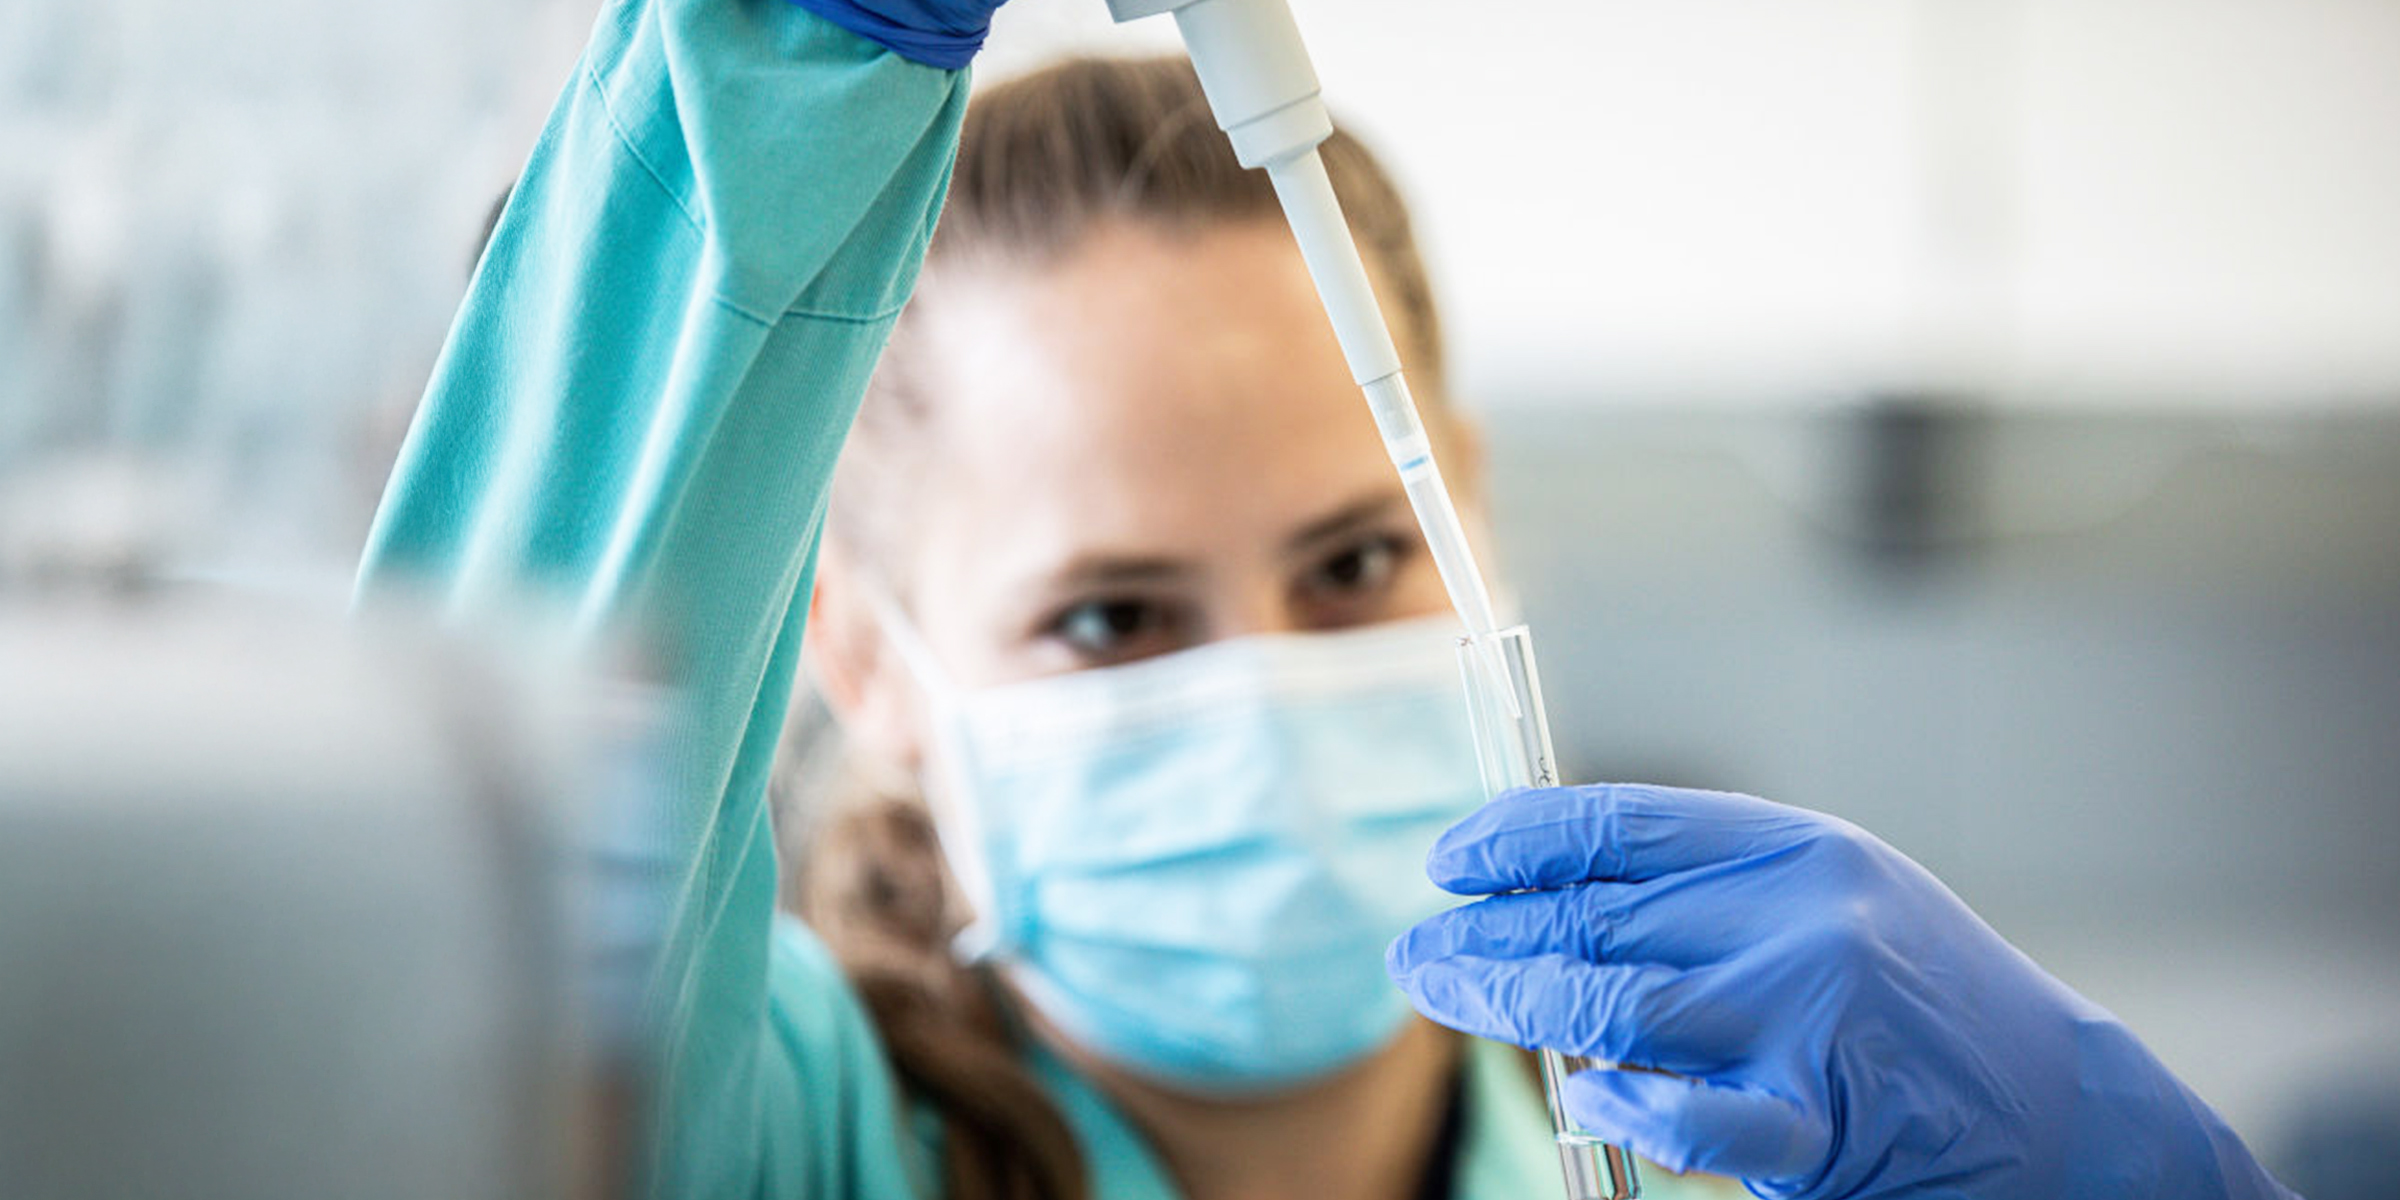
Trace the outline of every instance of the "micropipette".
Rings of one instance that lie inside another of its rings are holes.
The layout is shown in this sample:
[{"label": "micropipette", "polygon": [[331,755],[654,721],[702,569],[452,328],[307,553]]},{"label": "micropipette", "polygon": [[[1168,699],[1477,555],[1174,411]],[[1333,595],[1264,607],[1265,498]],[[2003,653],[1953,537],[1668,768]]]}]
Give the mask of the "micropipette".
[{"label": "micropipette", "polygon": [[[1549,736],[1525,629],[1502,630],[1403,374],[1402,364],[1317,148],[1333,131],[1317,77],[1286,0],[1107,0],[1118,22],[1172,12],[1212,110],[1243,166],[1267,171],[1348,362],[1419,522],[1441,579],[1468,635],[1461,643],[1473,722],[1487,789],[1555,784]],[[1559,1085],[1568,1073],[1608,1065],[1543,1051],[1543,1075],[1570,1200],[1625,1200],[1640,1194],[1632,1159],[1574,1122],[1560,1102]]]}]

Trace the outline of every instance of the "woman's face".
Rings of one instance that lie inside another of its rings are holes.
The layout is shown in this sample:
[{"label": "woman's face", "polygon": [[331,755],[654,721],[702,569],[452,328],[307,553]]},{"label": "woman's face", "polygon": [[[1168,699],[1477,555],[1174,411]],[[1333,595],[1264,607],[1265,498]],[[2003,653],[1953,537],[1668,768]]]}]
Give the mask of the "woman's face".
[{"label": "woman's face", "polygon": [[[914,762],[911,683],[857,603],[858,571],[908,581],[902,601],[953,682],[969,688],[1130,661],[1246,634],[1335,629],[1436,614],[1447,608],[1445,593],[1288,232],[1264,220],[1177,236],[1133,225],[1104,226],[1054,267],[999,266],[942,280],[942,296],[921,330],[928,417],[901,435],[927,439],[895,453],[922,484],[896,528],[903,542],[827,558],[810,645],[828,693],[856,736]],[[1453,422],[1428,414],[1454,481],[1474,475]]]}]

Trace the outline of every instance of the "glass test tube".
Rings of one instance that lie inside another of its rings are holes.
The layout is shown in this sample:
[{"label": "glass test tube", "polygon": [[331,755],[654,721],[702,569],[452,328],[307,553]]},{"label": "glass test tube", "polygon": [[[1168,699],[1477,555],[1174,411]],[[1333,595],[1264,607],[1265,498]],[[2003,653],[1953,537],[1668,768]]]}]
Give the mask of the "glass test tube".
[{"label": "glass test tube", "polygon": [[[1492,796],[1515,787],[1554,786],[1560,784],[1527,626],[1460,638],[1460,660],[1484,787]],[[1641,1194],[1635,1161],[1630,1154],[1585,1129],[1567,1113],[1560,1095],[1566,1076],[1585,1070],[1616,1068],[1603,1060],[1545,1050],[1539,1052],[1543,1082],[1570,1200],[1628,1200]],[[1495,657],[1507,678],[1497,678],[1492,665]]]}]

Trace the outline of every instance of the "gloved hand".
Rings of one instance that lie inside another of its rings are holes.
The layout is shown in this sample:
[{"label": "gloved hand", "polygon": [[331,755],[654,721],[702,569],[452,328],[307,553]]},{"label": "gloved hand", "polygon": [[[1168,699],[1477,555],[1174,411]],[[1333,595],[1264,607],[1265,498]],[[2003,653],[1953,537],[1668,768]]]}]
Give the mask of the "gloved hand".
[{"label": "gloved hand", "polygon": [[1744,796],[1664,788],[1613,786],[1527,790],[1505,794],[1443,835],[1428,858],[1432,879],[1456,893],[1500,893],[1419,924],[1390,947],[1390,973],[1428,1017],[1473,1034],[1673,1073],[1585,1072],[1568,1078],[1564,1102],[1588,1126],[1671,1168],[1737,1175],[1768,1197],[2287,1197],[2219,1118],[2116,1021],[2015,950],[1923,868],[1865,832],[1837,819]]},{"label": "gloved hand", "polygon": [[946,69],[964,68],[980,49],[988,33],[991,15],[1006,0],[789,0],[796,5],[915,62]]}]

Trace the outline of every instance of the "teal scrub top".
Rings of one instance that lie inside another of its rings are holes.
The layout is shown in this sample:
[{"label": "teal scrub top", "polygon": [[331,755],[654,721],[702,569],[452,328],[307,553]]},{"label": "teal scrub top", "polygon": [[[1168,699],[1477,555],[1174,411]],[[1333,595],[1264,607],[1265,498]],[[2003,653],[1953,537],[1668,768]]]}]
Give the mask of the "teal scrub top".
[{"label": "teal scrub top", "polygon": [[[536,599],[562,607],[594,639],[638,630],[675,684],[682,708],[667,766],[674,808],[652,851],[671,867],[672,914],[648,999],[658,1044],[652,1192],[665,1197],[932,1197],[939,1172],[862,1008],[821,944],[776,912],[776,863],[764,787],[795,676],[801,629],[834,461],[897,312],[912,287],[944,196],[967,95],[967,75],[914,64],[779,0],[611,0],[545,127],[479,266],[412,427],[363,557],[360,594],[429,593],[457,615]],[[1477,1200],[1549,1195],[1559,1184],[1543,1116],[1528,1082],[1490,1046],[1474,1054],[1456,1195]],[[1034,1062],[1082,1139],[1099,1198],[1149,1200],[1175,1191],[1140,1137],[1085,1081],[1038,1054]]]}]

